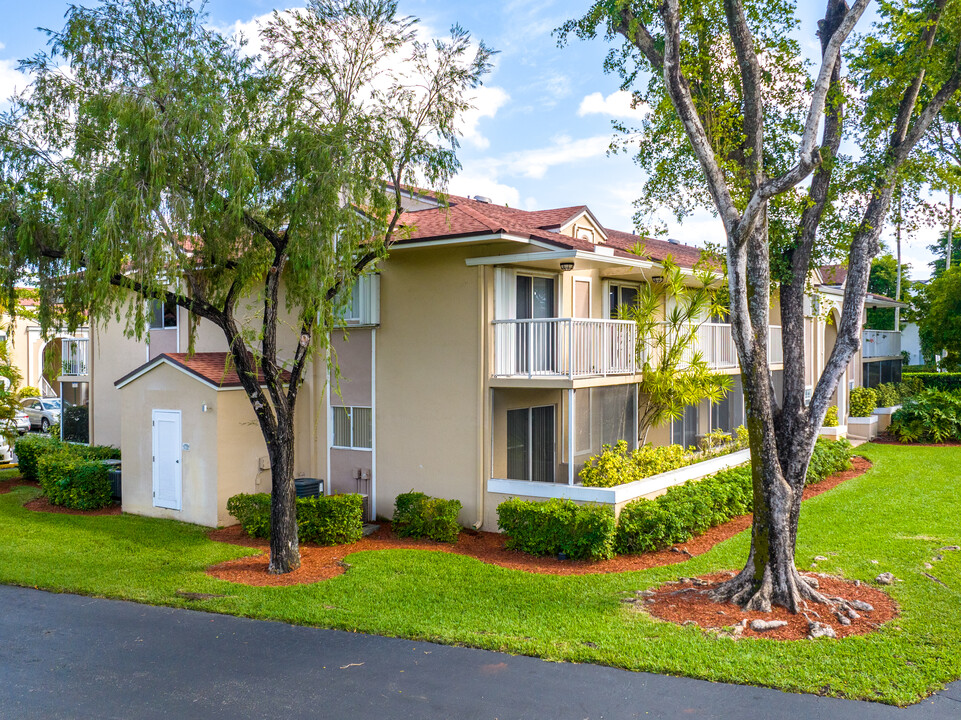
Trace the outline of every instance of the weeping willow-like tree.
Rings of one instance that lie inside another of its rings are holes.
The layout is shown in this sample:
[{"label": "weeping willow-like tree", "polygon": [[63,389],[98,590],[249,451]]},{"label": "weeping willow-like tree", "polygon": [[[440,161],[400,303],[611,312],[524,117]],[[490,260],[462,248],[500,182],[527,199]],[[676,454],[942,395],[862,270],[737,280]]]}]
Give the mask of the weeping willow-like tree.
[{"label": "weeping willow-like tree", "polygon": [[[11,298],[15,282],[30,275],[39,286],[43,322],[52,323],[53,309],[72,317],[85,310],[93,323],[124,321],[130,334],[144,335],[146,298],[172,302],[221,329],[262,431],[271,463],[272,491],[270,573],[286,573],[300,566],[293,486],[294,410],[309,362],[327,349],[331,330],[357,278],[388,253],[402,212],[399,184],[415,180],[441,187],[456,169],[457,120],[489,66],[490,51],[456,26],[447,41],[419,42],[413,18],[400,16],[393,0],[315,0],[306,9],[276,14],[260,33],[261,53],[206,26],[206,15],[187,0],[105,0],[91,9],[71,5],[62,31],[49,31],[49,49],[21,63],[33,81],[0,120],[0,225],[3,259],[0,279]],[[295,340],[286,348],[278,336],[292,328]]]},{"label": "weeping willow-like tree", "polygon": [[[651,110],[639,128],[627,130],[649,179],[639,203],[642,210],[661,205],[681,217],[702,206],[715,212],[725,233],[731,320],[745,393],[754,485],[754,515],[751,550],[742,571],[716,591],[718,600],[733,600],[750,609],[769,610],[774,603],[798,612],[804,601],[831,603],[797,572],[794,556],[806,472],[826,410],[844,372],[860,343],[863,309],[870,268],[900,175],[944,106],[956,98],[961,81],[961,3],[956,0],[878,0],[878,20],[857,37],[852,34],[871,0],[822,0],[826,9],[817,31],[822,56],[816,65],[803,61],[794,3],[789,0],[598,0],[583,18],[566,23],[560,33],[589,39],[601,34],[618,45],[608,54],[604,69],[620,74],[623,88]],[[831,249],[845,251],[848,272],[837,338],[809,402],[805,402],[804,300],[811,268]],[[767,358],[772,286],[780,307],[783,351],[783,400],[776,396]],[[850,159],[838,152],[845,137],[858,148]]]}]

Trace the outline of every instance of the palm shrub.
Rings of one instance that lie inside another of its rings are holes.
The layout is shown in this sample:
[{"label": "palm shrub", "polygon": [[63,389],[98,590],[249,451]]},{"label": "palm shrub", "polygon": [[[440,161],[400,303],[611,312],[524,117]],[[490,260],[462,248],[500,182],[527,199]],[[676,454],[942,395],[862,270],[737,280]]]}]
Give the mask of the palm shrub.
[{"label": "palm shrub", "polygon": [[901,442],[934,442],[938,443],[950,440],[961,440],[961,390],[947,391],[928,389],[904,401],[902,407],[893,415],[890,430]]},{"label": "palm shrub", "polygon": [[859,387],[851,391],[850,398],[850,412],[852,417],[868,417],[872,415],[874,410],[877,406],[877,394],[873,388]]}]

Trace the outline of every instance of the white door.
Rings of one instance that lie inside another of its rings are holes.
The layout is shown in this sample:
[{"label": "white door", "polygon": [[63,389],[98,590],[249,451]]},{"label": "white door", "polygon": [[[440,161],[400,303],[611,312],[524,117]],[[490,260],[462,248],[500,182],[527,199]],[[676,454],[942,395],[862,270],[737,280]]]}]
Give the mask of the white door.
[{"label": "white door", "polygon": [[152,440],[153,506],[175,510],[182,510],[182,473],[181,412],[173,410],[152,410]]}]

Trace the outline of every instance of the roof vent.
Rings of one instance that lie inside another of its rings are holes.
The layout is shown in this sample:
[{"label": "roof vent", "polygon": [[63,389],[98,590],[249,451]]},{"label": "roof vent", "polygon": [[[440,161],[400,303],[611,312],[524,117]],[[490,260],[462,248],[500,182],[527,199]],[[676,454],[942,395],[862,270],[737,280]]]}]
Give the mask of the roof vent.
[{"label": "roof vent", "polygon": [[681,244],[679,240],[672,238],[667,238],[669,239],[667,241],[671,244],[675,245],[679,245]]},{"label": "roof vent", "polygon": [[491,198],[478,195],[472,196],[475,201],[488,204],[491,204],[492,202]]}]

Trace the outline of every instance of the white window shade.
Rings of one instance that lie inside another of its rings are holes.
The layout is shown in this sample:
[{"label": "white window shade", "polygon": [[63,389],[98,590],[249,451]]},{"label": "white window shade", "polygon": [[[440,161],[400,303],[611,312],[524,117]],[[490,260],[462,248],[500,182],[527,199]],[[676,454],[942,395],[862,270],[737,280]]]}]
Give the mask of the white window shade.
[{"label": "white window shade", "polygon": [[379,325],[380,321],[379,308],[380,292],[380,274],[362,275],[357,279],[352,289],[350,302],[343,312],[342,324],[349,326],[368,326]]}]

